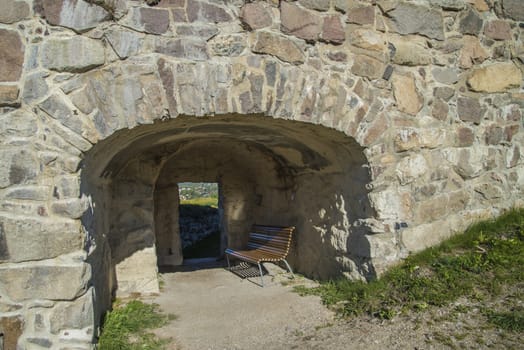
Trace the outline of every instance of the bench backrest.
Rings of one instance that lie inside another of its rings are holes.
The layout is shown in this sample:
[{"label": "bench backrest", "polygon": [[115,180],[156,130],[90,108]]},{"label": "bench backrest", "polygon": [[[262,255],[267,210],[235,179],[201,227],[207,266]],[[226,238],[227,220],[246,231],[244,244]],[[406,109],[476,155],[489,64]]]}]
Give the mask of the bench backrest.
[{"label": "bench backrest", "polygon": [[253,225],[249,235],[249,238],[247,246],[250,249],[257,249],[273,255],[276,255],[285,258],[289,251],[291,243],[292,234],[295,228],[296,227],[283,227],[273,226]]}]

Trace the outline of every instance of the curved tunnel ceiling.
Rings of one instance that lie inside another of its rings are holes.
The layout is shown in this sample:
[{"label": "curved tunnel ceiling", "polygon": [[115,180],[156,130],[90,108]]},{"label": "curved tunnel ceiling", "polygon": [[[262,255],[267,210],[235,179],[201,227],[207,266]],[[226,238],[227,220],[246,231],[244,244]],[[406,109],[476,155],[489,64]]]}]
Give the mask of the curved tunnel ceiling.
[{"label": "curved tunnel ceiling", "polygon": [[366,163],[360,146],[351,138],[339,132],[322,126],[260,116],[230,116],[196,118],[192,117],[179,117],[173,120],[138,127],[131,130],[124,130],[97,144],[86,157],[95,176],[112,177],[132,159],[145,157],[161,161],[174,155],[185,146],[195,141],[216,140],[225,142],[232,141],[245,143],[247,147],[254,147],[260,152],[268,154],[277,161],[296,172],[315,171],[332,168],[333,171],[343,171],[342,167],[350,164],[340,164],[339,159],[352,159],[361,165]]}]

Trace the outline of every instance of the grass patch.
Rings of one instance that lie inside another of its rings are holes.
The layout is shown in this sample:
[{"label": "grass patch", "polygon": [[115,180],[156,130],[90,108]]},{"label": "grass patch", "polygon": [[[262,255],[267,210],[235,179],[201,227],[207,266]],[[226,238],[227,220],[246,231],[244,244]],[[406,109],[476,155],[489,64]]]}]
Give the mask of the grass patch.
[{"label": "grass patch", "polygon": [[204,206],[208,206],[214,208],[218,208],[218,198],[214,197],[198,197],[200,198],[195,198],[183,200],[180,200],[180,205],[191,205]]},{"label": "grass patch", "polygon": [[103,350],[160,350],[165,348],[169,340],[159,339],[147,330],[163,326],[171,320],[175,318],[173,315],[165,315],[159,312],[157,304],[147,304],[137,300],[134,300],[126,304],[116,301],[112,311],[108,312],[105,318],[100,338],[99,337],[98,349]]},{"label": "grass patch", "polygon": [[490,323],[502,329],[507,331],[520,332],[524,332],[524,308],[522,307],[506,312],[487,311],[486,315]]},{"label": "grass patch", "polygon": [[[326,282],[315,288],[295,287],[296,291],[302,294],[320,295],[324,303],[332,307],[343,316],[367,314],[388,320],[404,310],[423,310],[432,306],[444,306],[463,296],[477,300],[482,300],[496,296],[509,287],[524,283],[524,210],[512,210],[495,220],[481,222],[472,226],[462,234],[455,236],[439,245],[409,257],[400,265],[392,268],[378,280],[367,283],[351,281],[344,279]],[[513,324],[519,324],[520,318],[514,315]]]}]

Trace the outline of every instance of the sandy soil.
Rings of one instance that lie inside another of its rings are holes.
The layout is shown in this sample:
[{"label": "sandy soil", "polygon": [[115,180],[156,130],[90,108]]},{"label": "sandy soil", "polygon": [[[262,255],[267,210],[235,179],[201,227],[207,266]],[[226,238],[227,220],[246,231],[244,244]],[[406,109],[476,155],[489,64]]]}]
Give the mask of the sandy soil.
[{"label": "sandy soil", "polygon": [[161,295],[150,300],[159,304],[164,312],[176,314],[177,318],[168,325],[154,332],[161,337],[173,339],[168,349],[196,350],[243,349],[257,350],[278,349],[472,349],[524,349],[524,334],[503,332],[491,327],[484,327],[485,320],[475,305],[463,301],[449,307],[405,315],[386,321],[368,317],[360,317],[348,321],[335,318],[334,314],[322,305],[319,298],[314,296],[302,297],[292,291],[292,285],[314,283],[301,277],[292,280],[277,267],[268,263],[269,275],[265,276],[265,288],[260,288],[258,278],[243,279],[221,267],[188,268],[162,274],[163,285]]}]

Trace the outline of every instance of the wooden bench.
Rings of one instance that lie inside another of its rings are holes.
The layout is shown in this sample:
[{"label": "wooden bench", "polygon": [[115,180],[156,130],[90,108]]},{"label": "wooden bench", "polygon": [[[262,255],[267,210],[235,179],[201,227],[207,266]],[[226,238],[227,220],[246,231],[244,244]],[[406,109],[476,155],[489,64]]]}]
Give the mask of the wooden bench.
[{"label": "wooden bench", "polygon": [[228,267],[231,271],[229,256],[251,263],[257,264],[260,272],[261,283],[264,287],[263,278],[263,274],[261,264],[263,262],[278,262],[283,261],[294,279],[294,275],[288,263],[285,259],[289,252],[293,232],[296,227],[263,226],[265,225],[253,225],[249,235],[247,246],[246,250],[236,250],[228,247],[225,251]]}]

